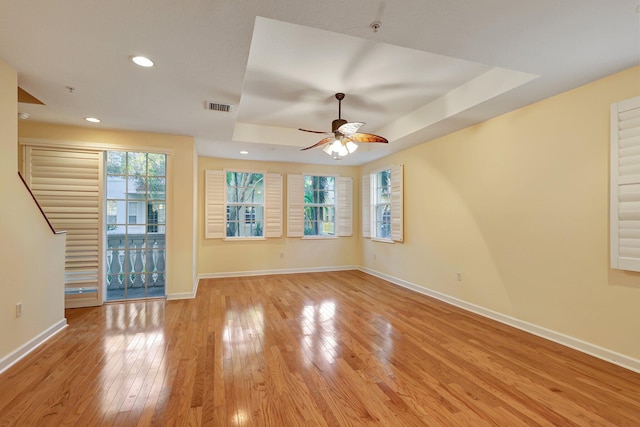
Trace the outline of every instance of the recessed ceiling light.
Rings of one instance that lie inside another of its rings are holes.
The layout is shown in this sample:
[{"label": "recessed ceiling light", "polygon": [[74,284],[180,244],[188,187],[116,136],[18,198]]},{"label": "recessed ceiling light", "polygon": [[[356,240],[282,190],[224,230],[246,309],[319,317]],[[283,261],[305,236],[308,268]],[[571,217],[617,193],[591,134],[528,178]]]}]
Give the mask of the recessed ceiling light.
[{"label": "recessed ceiling light", "polygon": [[100,119],[93,117],[85,117],[85,120],[92,123],[100,123],[101,121]]},{"label": "recessed ceiling light", "polygon": [[248,154],[248,151],[242,150],[244,151],[240,151],[240,155],[241,154],[245,155]]},{"label": "recessed ceiling light", "polygon": [[134,62],[134,63],[140,66],[145,67],[151,67],[154,65],[153,61],[146,57],[142,56],[135,56],[130,59]]}]

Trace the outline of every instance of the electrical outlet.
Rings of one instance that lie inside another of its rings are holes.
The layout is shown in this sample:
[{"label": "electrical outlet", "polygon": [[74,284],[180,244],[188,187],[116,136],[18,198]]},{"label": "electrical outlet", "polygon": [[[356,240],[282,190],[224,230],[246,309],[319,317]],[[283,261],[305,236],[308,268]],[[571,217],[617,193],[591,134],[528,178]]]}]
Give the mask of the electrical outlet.
[{"label": "electrical outlet", "polygon": [[461,272],[457,272],[457,281],[460,282],[462,281],[462,274]]},{"label": "electrical outlet", "polygon": [[22,316],[22,303],[20,302],[16,304],[16,318],[18,318]]}]

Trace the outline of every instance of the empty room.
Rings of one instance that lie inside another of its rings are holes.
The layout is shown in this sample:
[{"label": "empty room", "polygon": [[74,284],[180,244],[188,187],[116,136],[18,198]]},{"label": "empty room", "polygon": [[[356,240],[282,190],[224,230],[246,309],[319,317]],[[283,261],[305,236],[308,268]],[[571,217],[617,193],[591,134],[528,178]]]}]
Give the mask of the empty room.
[{"label": "empty room", "polygon": [[299,426],[638,426],[640,422],[640,7],[638,0],[492,1],[351,0],[322,2],[139,1],[37,1],[0,3],[0,425],[5,426]]}]

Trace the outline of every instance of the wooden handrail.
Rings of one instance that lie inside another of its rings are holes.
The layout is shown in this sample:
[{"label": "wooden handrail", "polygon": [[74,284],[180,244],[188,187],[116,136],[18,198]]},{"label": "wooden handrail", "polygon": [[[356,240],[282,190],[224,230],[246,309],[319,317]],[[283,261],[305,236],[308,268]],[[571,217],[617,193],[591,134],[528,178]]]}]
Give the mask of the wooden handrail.
[{"label": "wooden handrail", "polygon": [[49,220],[46,214],[43,210],[41,206],[30,188],[26,182],[24,178],[18,170],[18,174],[20,178],[20,179],[31,196],[42,215],[46,221],[53,234],[58,234]]}]

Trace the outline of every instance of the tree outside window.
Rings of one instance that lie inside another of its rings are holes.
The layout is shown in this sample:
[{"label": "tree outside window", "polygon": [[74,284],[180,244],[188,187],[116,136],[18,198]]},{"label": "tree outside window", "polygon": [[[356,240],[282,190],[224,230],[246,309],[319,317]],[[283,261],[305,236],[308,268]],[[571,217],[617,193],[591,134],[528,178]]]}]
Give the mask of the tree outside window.
[{"label": "tree outside window", "polygon": [[336,201],[335,192],[335,177],[331,176],[324,176],[304,175],[304,236],[335,236],[335,205]]},{"label": "tree outside window", "polygon": [[377,172],[374,176],[374,202],[375,224],[374,231],[375,237],[383,239],[391,239],[391,169],[388,169]]},{"label": "tree outside window", "polygon": [[264,210],[264,173],[240,172],[230,171],[226,173],[226,200],[227,204],[226,233],[226,237],[263,237]]}]

